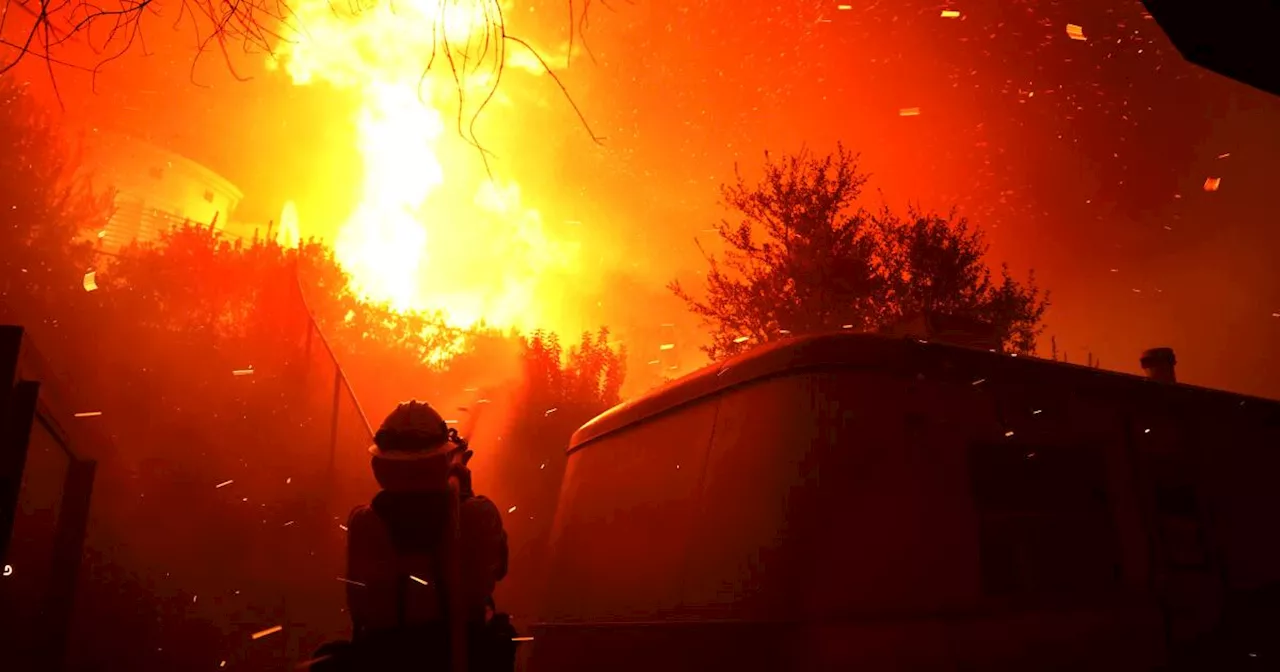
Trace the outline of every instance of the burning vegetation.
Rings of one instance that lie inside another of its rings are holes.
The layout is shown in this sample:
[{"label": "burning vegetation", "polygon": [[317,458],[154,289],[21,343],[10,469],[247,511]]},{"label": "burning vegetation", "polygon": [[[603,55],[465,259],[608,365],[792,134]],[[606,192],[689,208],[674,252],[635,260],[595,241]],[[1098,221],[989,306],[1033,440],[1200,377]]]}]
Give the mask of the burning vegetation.
[{"label": "burning vegetation", "polygon": [[471,152],[488,153],[476,134],[476,119],[489,103],[505,104],[497,86],[505,68],[516,67],[554,76],[549,66],[528,44],[506,34],[499,2],[418,2],[340,7],[321,0],[297,3],[270,65],[284,70],[295,85],[327,85],[353,94],[358,102],[354,120],[363,165],[358,205],[334,238],[335,257],[351,275],[354,290],[368,300],[388,303],[394,310],[438,310],[449,324],[463,328],[479,324],[526,329],[550,325],[539,307],[557,304],[563,285],[580,272],[577,247],[548,233],[539,212],[523,204],[518,183],[495,179],[487,163],[469,162]]}]

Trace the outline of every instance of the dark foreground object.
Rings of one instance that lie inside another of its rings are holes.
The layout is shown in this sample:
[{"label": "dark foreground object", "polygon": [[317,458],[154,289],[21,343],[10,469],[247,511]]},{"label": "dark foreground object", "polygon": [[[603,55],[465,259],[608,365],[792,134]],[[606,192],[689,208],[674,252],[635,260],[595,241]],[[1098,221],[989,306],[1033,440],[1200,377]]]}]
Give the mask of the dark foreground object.
[{"label": "dark foreground object", "polygon": [[1188,61],[1222,75],[1280,97],[1280,40],[1276,40],[1280,29],[1280,0],[1143,0],[1145,7],[1181,53]]},{"label": "dark foreground object", "polygon": [[[445,672],[451,669],[447,630],[443,628],[429,628],[423,627],[391,632],[375,633],[360,642],[332,642],[320,647],[315,654],[310,669],[314,672]],[[486,625],[473,628],[470,633],[468,656],[469,672],[514,672],[518,635],[506,614],[496,614]]]},{"label": "dark foreground object", "polygon": [[5,568],[0,582],[0,668],[16,672],[61,669],[65,662],[96,470],[96,461],[86,456],[104,452],[110,444],[94,432],[67,422],[72,416],[44,360],[21,327],[0,325],[0,564]]},{"label": "dark foreground object", "polygon": [[842,333],[777,342],[683,378],[599,416],[579,430],[572,441],[545,567],[548,588],[530,646],[529,672],[703,672],[819,672],[843,670],[1230,670],[1274,666],[1275,624],[1273,586],[1280,583],[1280,547],[1271,531],[1280,512],[1280,403],[1170,382],[1172,375],[1141,377],[933,342]]}]

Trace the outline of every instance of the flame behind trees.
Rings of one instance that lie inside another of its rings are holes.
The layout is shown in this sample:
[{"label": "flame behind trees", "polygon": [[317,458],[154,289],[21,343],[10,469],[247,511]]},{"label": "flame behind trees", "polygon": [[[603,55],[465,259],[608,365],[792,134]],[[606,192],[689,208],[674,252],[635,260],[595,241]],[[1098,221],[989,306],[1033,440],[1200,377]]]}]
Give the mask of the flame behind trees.
[{"label": "flame behind trees", "polygon": [[855,206],[869,177],[857,169],[858,157],[839,145],[833,154],[818,157],[805,150],[778,160],[766,154],[763,178],[751,184],[738,172],[734,183],[722,187],[723,200],[741,216],[737,223],[722,221],[715,229],[727,247],[722,259],[709,254],[705,298],[698,300],[676,281],[669,286],[710,327],[712,342],[705,350],[714,358],[726,357],[754,345],[786,336],[840,329],[875,330],[912,314],[932,312],[976,319],[994,326],[1010,351],[1032,352],[1048,302],[1030,276],[1025,283],[1015,280],[1003,266],[997,280],[983,260],[988,249],[981,231],[953,213],[945,217],[911,208],[903,218],[884,207],[874,213]]}]

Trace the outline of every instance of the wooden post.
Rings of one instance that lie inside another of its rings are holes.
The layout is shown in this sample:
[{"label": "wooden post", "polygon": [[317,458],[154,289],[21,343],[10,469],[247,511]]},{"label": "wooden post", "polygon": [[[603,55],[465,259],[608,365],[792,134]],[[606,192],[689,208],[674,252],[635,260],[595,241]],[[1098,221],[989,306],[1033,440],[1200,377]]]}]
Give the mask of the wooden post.
[{"label": "wooden post", "polygon": [[0,329],[0,406],[4,403],[8,395],[17,381],[18,366],[24,331],[22,327],[10,325],[2,325]]},{"label": "wooden post", "polygon": [[71,459],[65,479],[53,547],[50,588],[46,603],[47,625],[47,658],[52,669],[64,669],[74,614],[75,595],[81,568],[96,469],[96,462],[89,460]]},{"label": "wooden post", "polygon": [[333,396],[331,410],[331,429],[329,461],[329,477],[332,482],[336,464],[336,449],[338,441],[338,437],[342,382],[341,372],[334,364]]},{"label": "wooden post", "polygon": [[5,390],[7,398],[0,410],[0,563],[6,562],[18,505],[23,474],[27,458],[31,432],[36,412],[40,386],[39,382],[23,381]]}]

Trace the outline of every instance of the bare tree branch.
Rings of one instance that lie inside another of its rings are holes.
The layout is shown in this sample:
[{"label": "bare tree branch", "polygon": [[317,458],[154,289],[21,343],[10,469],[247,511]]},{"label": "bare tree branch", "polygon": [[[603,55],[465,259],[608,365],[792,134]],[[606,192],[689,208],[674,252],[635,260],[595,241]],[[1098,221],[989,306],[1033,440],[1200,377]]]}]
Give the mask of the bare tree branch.
[{"label": "bare tree branch", "polygon": [[[190,73],[191,82],[201,87],[194,74],[201,58],[213,51],[220,55],[230,75],[243,82],[250,78],[238,72],[228,46],[239,43],[242,53],[270,54],[285,38],[277,28],[297,19],[288,0],[6,0],[0,18],[0,76],[32,57],[44,60],[50,79],[54,79],[54,64],[92,71],[95,90],[99,71],[137,47],[147,52],[143,31],[144,20],[176,5],[175,28],[188,23],[195,41]],[[524,39],[507,32],[500,0],[443,0],[432,27],[431,53],[426,55],[423,82],[440,55],[447,63],[457,91],[458,112],[455,124],[457,133],[480,152],[488,173],[490,153],[476,137],[475,122],[495,96],[505,70],[507,42],[526,48],[559,88],[593,142],[601,143],[603,139],[592,131],[582,111],[545,58]],[[449,19],[447,8],[470,4],[481,12],[484,25],[470,32],[464,44],[452,44],[444,25]],[[582,0],[580,11],[573,0],[567,0],[569,11],[569,45],[566,66],[578,41],[590,55],[584,39],[592,0]],[[88,47],[98,58],[92,66],[75,65],[54,53],[74,42]],[[487,91],[466,123],[467,84],[476,75],[489,76]],[[16,29],[23,31],[19,39],[10,39],[6,32],[16,28],[11,13],[27,17]],[[356,0],[350,0],[347,10],[354,14],[371,9]],[[604,0],[597,0],[612,12],[613,8]]]}]

